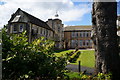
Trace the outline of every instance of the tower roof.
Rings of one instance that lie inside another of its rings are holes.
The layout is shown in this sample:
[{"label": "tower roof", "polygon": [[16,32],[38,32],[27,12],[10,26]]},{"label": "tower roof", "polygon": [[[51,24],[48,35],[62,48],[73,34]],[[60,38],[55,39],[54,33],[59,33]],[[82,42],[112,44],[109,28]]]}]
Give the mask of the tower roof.
[{"label": "tower roof", "polygon": [[58,12],[57,14],[57,10],[55,16],[55,17],[59,17]]}]

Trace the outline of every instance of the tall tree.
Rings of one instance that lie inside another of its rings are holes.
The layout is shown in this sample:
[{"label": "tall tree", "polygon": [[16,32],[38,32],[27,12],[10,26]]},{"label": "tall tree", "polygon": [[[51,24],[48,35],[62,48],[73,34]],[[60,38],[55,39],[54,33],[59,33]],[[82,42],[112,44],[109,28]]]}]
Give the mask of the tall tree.
[{"label": "tall tree", "polygon": [[[97,0],[100,2],[94,2],[93,3],[92,16],[93,32],[92,38],[95,46],[95,53],[96,63],[95,68],[96,66],[96,72],[99,73],[99,72],[102,73],[106,74],[107,73],[111,72],[113,77],[112,76],[112,80],[119,80],[120,78],[120,61],[118,45],[117,27],[116,25],[117,15],[117,2],[101,2],[99,1],[101,0]],[[116,0],[112,0],[114,1]]]}]

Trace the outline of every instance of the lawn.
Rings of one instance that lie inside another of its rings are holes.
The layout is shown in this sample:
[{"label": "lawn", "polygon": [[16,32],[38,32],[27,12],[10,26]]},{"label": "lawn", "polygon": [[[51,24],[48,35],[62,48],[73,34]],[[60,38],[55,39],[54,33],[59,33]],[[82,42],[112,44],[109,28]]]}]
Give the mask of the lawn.
[{"label": "lawn", "polygon": [[66,54],[66,53],[70,53],[71,51],[75,51],[73,50],[57,50],[59,51],[55,51],[54,54],[58,57],[59,57]]},{"label": "lawn", "polygon": [[75,78],[79,78],[77,79],[81,78],[80,74],[77,72],[70,72],[65,74],[68,76],[69,76],[70,79]]},{"label": "lawn", "polygon": [[[86,67],[90,67],[93,68],[95,64],[95,59],[94,50],[79,50],[81,53],[79,57],[76,61],[75,63],[70,63],[73,64],[78,65],[78,61],[81,61],[81,65]],[[57,53],[55,53],[57,57],[59,57],[63,55],[72,51],[74,50],[64,50],[66,51],[61,51]]]},{"label": "lawn", "polygon": [[79,57],[76,62],[77,63],[70,63],[73,64],[78,65],[78,61],[81,61],[81,65],[84,66],[93,68],[95,64],[95,59],[94,50],[81,50],[80,49],[81,53]]}]

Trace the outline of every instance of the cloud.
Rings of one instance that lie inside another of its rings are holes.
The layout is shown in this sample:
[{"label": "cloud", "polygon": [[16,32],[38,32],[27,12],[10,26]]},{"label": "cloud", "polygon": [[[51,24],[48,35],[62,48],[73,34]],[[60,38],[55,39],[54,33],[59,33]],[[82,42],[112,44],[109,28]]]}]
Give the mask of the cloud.
[{"label": "cloud", "polygon": [[0,2],[5,2],[5,4],[1,5],[0,6],[0,27],[1,27],[6,24],[7,24],[8,21],[13,13],[19,8],[20,8],[25,11],[35,16],[36,17],[37,17],[42,20],[46,21],[49,18],[53,18],[56,12],[57,11],[58,11],[59,17],[63,22],[75,21],[82,20],[83,16],[91,11],[91,7],[90,9],[86,4],[79,5],[75,5],[72,1],[68,0],[58,0],[58,2],[55,0],[57,2],[49,2],[42,0],[18,0],[20,1],[16,0],[4,0]]}]

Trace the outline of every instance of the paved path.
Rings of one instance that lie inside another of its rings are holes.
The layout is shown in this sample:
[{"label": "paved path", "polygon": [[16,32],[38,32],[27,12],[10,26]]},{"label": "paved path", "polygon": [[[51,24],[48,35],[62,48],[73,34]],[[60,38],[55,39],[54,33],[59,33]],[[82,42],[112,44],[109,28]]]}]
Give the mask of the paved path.
[{"label": "paved path", "polygon": [[[94,68],[85,67],[81,66],[81,71],[84,72],[86,73],[84,74],[92,75],[94,72]],[[67,69],[73,71],[74,72],[78,72],[78,65],[68,64],[66,67]]]}]

